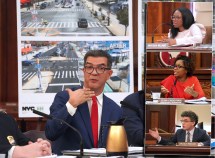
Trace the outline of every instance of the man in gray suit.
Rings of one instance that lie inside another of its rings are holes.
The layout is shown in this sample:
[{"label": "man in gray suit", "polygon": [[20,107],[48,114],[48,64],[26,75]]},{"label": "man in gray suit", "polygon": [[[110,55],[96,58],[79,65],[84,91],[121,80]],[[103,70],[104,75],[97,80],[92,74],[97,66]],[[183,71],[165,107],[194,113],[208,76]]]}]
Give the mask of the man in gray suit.
[{"label": "man in gray suit", "polygon": [[157,129],[154,130],[156,131],[150,130],[149,129],[149,134],[156,139],[157,139],[158,143],[158,144],[167,145],[175,144],[179,142],[196,142],[200,143],[197,145],[206,146],[210,146],[210,138],[206,131],[202,129],[196,128],[195,126],[198,122],[198,116],[192,111],[183,111],[181,115],[182,129],[178,129],[174,135],[168,140],[161,137],[160,136]]}]

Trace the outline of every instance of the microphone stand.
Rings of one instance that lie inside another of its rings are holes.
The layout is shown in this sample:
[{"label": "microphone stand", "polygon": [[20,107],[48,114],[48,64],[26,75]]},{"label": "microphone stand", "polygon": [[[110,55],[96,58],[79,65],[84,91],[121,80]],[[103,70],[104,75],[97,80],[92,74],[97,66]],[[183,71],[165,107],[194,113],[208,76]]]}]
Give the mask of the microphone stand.
[{"label": "microphone stand", "polygon": [[78,134],[80,138],[80,157],[83,157],[83,139],[79,131],[75,128],[65,121],[61,119],[56,118],[52,116],[41,112],[34,109],[33,108],[33,113],[35,113],[36,114],[44,117],[51,120],[56,120],[60,122],[60,123],[64,123],[65,124],[77,133],[78,133]]},{"label": "microphone stand", "polygon": [[80,157],[83,157],[83,140],[81,135],[79,131],[75,128],[69,124],[65,121],[64,120],[53,117],[53,120],[56,120],[60,122],[60,123],[64,123],[65,124],[71,128],[77,133],[78,133],[78,134],[80,138]]}]

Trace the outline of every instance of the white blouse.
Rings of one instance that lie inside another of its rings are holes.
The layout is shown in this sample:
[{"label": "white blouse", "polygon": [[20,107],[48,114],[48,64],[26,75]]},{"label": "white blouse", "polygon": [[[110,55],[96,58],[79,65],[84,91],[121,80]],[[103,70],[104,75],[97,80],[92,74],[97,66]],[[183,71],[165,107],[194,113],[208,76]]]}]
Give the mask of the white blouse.
[{"label": "white blouse", "polygon": [[176,39],[176,43],[177,45],[184,44],[193,44],[202,43],[204,37],[200,29],[196,24],[192,24],[189,29],[185,30],[181,32],[178,32],[177,36],[174,38]]}]

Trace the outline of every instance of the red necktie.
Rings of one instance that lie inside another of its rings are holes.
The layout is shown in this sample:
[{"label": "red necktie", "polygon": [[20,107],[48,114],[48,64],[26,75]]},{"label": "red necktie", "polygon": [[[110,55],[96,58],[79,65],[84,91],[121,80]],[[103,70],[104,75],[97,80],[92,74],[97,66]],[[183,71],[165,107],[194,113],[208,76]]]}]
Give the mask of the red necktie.
[{"label": "red necktie", "polygon": [[91,116],[91,122],[93,135],[94,143],[94,147],[97,148],[98,148],[98,108],[96,96],[94,96],[92,97],[92,101]]}]

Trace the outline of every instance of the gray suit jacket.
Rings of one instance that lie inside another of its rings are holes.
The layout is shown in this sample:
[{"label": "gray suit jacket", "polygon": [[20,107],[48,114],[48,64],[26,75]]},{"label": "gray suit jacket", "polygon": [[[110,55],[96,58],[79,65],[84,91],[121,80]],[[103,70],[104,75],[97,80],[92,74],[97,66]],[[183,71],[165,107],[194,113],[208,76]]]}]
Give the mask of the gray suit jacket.
[{"label": "gray suit jacket", "polygon": [[[159,144],[166,145],[176,144],[178,142],[185,142],[186,135],[186,131],[182,129],[179,129],[169,140],[161,138],[161,142],[160,140]],[[210,138],[208,134],[207,135],[206,131],[198,128],[195,128],[193,136],[193,138],[192,142],[200,142],[204,144],[204,146],[210,146]]]}]

